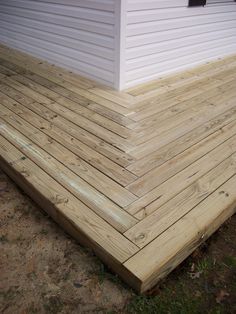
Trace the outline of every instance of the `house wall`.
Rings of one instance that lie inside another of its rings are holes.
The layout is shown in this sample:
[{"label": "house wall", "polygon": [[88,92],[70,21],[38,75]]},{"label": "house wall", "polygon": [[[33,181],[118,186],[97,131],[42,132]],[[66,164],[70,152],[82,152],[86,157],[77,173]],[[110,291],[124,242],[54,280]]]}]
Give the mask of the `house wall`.
[{"label": "house wall", "polygon": [[0,0],[0,42],[17,49],[21,50],[77,72],[85,76],[96,80],[111,86],[115,86],[115,70],[116,66],[115,39],[116,34],[115,29],[115,0]]},{"label": "house wall", "polygon": [[185,69],[218,57],[236,52],[236,2],[228,0],[208,0],[208,5],[204,7],[188,7],[188,0],[30,0],[0,0],[0,42],[74,71],[82,75],[118,89],[122,89],[151,80],[165,74]]},{"label": "house wall", "polygon": [[188,7],[188,0],[127,0],[126,34],[125,53],[125,81],[124,85],[128,87],[156,78],[163,74],[180,70],[202,63],[215,58],[236,52],[236,3],[232,0],[225,1],[215,0],[210,0],[211,3],[203,7]]}]

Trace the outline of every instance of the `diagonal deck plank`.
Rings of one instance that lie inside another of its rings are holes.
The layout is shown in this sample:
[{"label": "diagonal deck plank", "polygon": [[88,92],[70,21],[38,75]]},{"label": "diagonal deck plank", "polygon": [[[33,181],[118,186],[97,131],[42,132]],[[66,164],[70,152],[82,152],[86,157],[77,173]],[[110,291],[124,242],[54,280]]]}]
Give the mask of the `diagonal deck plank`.
[{"label": "diagonal deck plank", "polygon": [[178,173],[197,160],[208,153],[213,149],[229,138],[236,133],[236,119],[233,122],[217,131],[201,141],[191,147],[162,165],[153,169],[133,182],[127,186],[128,190],[139,196],[143,196],[160,184],[167,180],[171,177]]},{"label": "diagonal deck plank", "polygon": [[20,102],[18,102],[4,94],[0,92],[1,101],[0,102],[3,105],[13,111],[18,115],[28,121],[34,126],[38,128],[42,132],[54,139],[74,153],[75,153],[77,157],[77,161],[83,160],[109,177],[120,184],[120,185],[125,186],[135,180],[137,177],[127,171],[121,166],[103,155],[96,152],[96,151],[75,138],[70,136],[70,134],[57,127],[51,124],[48,128],[48,121],[29,109],[27,106],[23,106]]},{"label": "diagonal deck plank", "polygon": [[147,193],[132,204],[126,208],[130,213],[135,214],[140,211],[144,211],[145,215],[144,216],[148,215],[158,208],[164,204],[170,199],[175,196],[188,186],[194,182],[211,169],[219,164],[224,156],[228,157],[232,152],[232,147],[234,147],[236,137],[234,136],[228,139],[227,141],[218,146],[207,154],[203,156],[195,162],[191,164],[161,184],[157,186],[148,193]]},{"label": "diagonal deck plank", "polygon": [[222,85],[222,78],[226,82],[233,78],[234,78],[234,74],[235,64],[233,64],[231,68],[227,70],[221,71],[216,75],[205,78],[198,78],[198,82],[192,82],[181,88],[182,89],[178,88],[169,92],[167,91],[165,94],[157,95],[152,99],[143,103],[143,102],[137,104],[136,112],[129,115],[137,122],[144,120],[142,119],[147,119],[154,114],[157,114],[162,111],[172,107],[176,104],[180,103],[180,101],[185,101],[202,94],[210,89]]},{"label": "diagonal deck plank", "polygon": [[31,111],[35,112],[38,116],[42,117],[45,121],[41,127],[45,129],[53,129],[55,125],[69,134],[68,139],[71,137],[76,138],[96,151],[104,155],[122,166],[130,164],[133,159],[134,158],[108,143],[107,142],[88,132],[79,126],[74,124],[62,116],[56,115],[56,113],[48,108],[42,103],[38,103],[31,98],[27,96],[16,90],[10,86],[5,84],[2,81],[2,85],[0,82],[0,91],[11,97],[11,98],[25,106]]},{"label": "diagonal deck plank", "polygon": [[227,110],[234,108],[235,104],[235,98],[234,100],[235,90],[230,90],[234,95],[226,94],[224,99],[217,99],[220,97],[218,96],[214,103],[206,101],[203,106],[204,106],[205,110],[202,110],[196,114],[191,115],[190,117],[178,124],[178,123],[174,122],[174,126],[170,128],[166,127],[168,129],[163,132],[158,130],[155,132],[159,135],[153,137],[149,140],[140,144],[134,148],[132,148],[128,151],[130,155],[137,159],[141,158],[148,155],[153,152],[165,145],[177,139],[185,134],[190,132],[194,128],[196,128],[201,125],[208,122],[212,118],[224,113]]},{"label": "diagonal deck plank", "polygon": [[[47,156],[46,152],[50,153],[55,158],[66,166],[75,173],[81,178],[83,179],[79,185],[75,177],[74,184],[82,187],[84,184],[84,189],[78,190],[80,192],[86,197],[87,201],[91,202],[89,194],[90,186],[92,186],[112,200],[120,206],[125,206],[125,204],[133,202],[136,198],[134,195],[109,178],[86,163],[81,161],[71,152],[63,146],[53,140],[53,138],[47,136],[36,128],[20,117],[19,117],[9,110],[5,108],[0,104],[0,108],[3,115],[3,119],[12,126],[7,134],[12,138],[20,138],[19,144],[15,139],[16,144],[20,145],[23,141],[27,147],[34,147],[33,140],[37,146],[32,153],[38,150],[40,153],[38,157],[45,155],[45,159],[49,159],[49,169],[50,167],[50,162],[53,160]],[[2,121],[2,133],[7,130],[8,125],[5,125]],[[13,127],[18,130],[17,135],[14,135]],[[91,201],[97,203],[96,197]],[[108,207],[113,208],[113,202]],[[26,139],[25,136],[29,138],[29,143]],[[85,180],[89,185],[86,184],[82,181]],[[45,151],[41,151],[40,146]],[[55,168],[61,168],[59,165]],[[102,181],[104,185],[100,185]]]},{"label": "diagonal deck plank", "polygon": [[181,86],[192,81],[196,81],[197,78],[198,80],[200,75],[206,77],[210,72],[210,75],[216,71],[217,72],[223,67],[230,67],[231,63],[236,61],[235,54],[227,58],[220,58],[216,61],[211,63],[207,62],[207,63],[197,67],[184,72],[178,73],[175,75],[170,75],[166,77],[160,78],[139,86],[130,88],[125,91],[134,96],[140,100],[140,98],[149,99],[153,96],[153,93],[158,93],[159,95],[163,87],[167,88],[171,87],[173,88]]},{"label": "diagonal deck plank", "polygon": [[174,141],[168,144],[163,146],[146,157],[146,156],[138,160],[134,161],[128,166],[126,168],[139,177],[143,175],[149,171],[161,165],[172,158],[183,152],[190,147],[195,144],[226,125],[236,118],[236,108],[233,107],[232,109],[228,110],[205,123],[196,128],[194,128],[189,132],[180,137]]},{"label": "diagonal deck plank", "polygon": [[[53,111],[57,115],[65,117],[69,121],[90,133],[100,138],[105,140],[105,141],[123,151],[125,151],[129,146],[125,139],[118,135],[91,121],[85,118],[73,111],[63,106],[58,103],[53,101],[41,94],[35,91],[30,87],[29,87],[24,84],[20,83],[15,79],[10,78],[6,77],[0,77],[0,81],[5,82],[6,84],[20,92],[26,96],[30,97],[30,98],[39,103],[43,103],[45,107]],[[57,116],[54,117],[57,118]]]},{"label": "diagonal deck plank", "polygon": [[[187,109],[175,114],[175,113],[168,117],[163,120],[160,114],[160,120],[154,125],[150,124],[149,130],[138,130],[137,135],[131,137],[132,141],[136,145],[135,149],[140,145],[167,131],[179,126],[181,124],[185,122],[190,120],[197,119],[197,117],[202,116],[203,111],[207,114],[211,110],[213,106],[217,107],[219,104],[219,96],[215,96],[211,97],[210,94],[207,99],[198,101],[196,103],[192,100],[193,101],[187,103]],[[235,81],[234,81],[227,84],[224,93],[221,94],[220,102],[227,102],[230,98],[232,94],[233,98],[235,94],[234,86],[235,88]]]},{"label": "diagonal deck plank", "polygon": [[174,268],[208,237],[229,217],[235,212],[236,198],[236,56],[231,56],[127,90],[123,92],[118,92],[75,74],[28,55],[0,45],[0,167],[63,227],[83,244],[92,248],[96,254],[138,292],[144,292]]},{"label": "diagonal deck plank", "polygon": [[184,93],[184,96],[179,96],[171,98],[171,100],[158,102],[155,105],[155,109],[160,108],[160,110],[148,117],[144,119],[138,123],[133,124],[133,129],[140,131],[144,130],[147,132],[149,127],[155,125],[159,125],[159,123],[173,116],[177,116],[178,114],[183,112],[200,104],[210,98],[215,96],[219,90],[224,91],[229,88],[230,85],[234,84],[235,76],[231,74],[232,75],[224,76],[223,86],[221,81],[213,82],[208,82],[208,86],[207,90],[199,90],[194,97],[191,93],[191,98],[185,97],[187,93]]},{"label": "diagonal deck plank", "polygon": [[20,54],[11,50],[10,54],[3,48],[0,47],[1,58],[23,67],[28,70],[34,73],[47,79],[56,84],[60,88],[66,88],[70,92],[74,93],[75,95],[84,97],[91,101],[99,104],[105,108],[111,109],[118,113],[122,114],[126,116],[133,112],[124,106],[122,106],[114,101],[111,101],[90,92],[86,89],[83,88],[79,85],[68,81],[68,80],[63,79],[59,69],[59,71],[54,69],[57,67],[49,67],[45,64],[35,58],[29,58],[24,54]]},{"label": "diagonal deck plank", "polygon": [[[0,60],[1,64],[1,73],[9,76],[20,83],[43,95],[52,100],[82,116],[92,121],[125,138],[128,138],[129,133],[126,127],[114,122],[107,118],[102,115],[95,113],[87,107],[91,104],[87,99],[83,97],[79,97],[78,99],[74,98],[69,94],[68,96],[67,90],[62,88],[61,89],[57,88],[58,86],[44,78],[37,75],[32,72],[23,70],[25,69],[6,61],[2,59]],[[53,91],[53,88],[57,90],[57,92]],[[25,75],[21,75],[22,72]]]}]

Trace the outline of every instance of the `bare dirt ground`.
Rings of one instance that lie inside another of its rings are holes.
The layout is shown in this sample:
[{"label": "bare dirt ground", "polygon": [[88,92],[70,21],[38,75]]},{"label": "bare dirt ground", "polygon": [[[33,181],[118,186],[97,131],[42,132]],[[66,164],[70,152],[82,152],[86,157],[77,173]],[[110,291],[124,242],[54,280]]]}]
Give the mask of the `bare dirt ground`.
[{"label": "bare dirt ground", "polygon": [[210,313],[214,314],[227,313],[232,314],[236,313],[236,216],[233,217],[209,240],[162,282],[145,296],[138,296],[105,267],[94,255],[91,251],[82,247],[63,231],[4,174],[0,170],[0,313],[8,314],[55,313],[111,313],[138,313],[157,314],[174,313],[179,314]]}]

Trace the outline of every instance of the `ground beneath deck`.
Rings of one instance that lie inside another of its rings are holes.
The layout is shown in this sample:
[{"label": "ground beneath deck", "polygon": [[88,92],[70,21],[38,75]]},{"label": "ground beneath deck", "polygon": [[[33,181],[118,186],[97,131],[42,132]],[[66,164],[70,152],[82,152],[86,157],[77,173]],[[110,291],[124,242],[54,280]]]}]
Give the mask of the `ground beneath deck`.
[{"label": "ground beneath deck", "polygon": [[0,167],[59,223],[83,244],[89,247],[130,285],[140,292],[144,292],[171,271],[203,242],[228,218],[235,212],[236,194],[236,56],[229,57],[174,76],[158,80],[121,93],[102,87],[74,74],[5,47],[0,46]]}]

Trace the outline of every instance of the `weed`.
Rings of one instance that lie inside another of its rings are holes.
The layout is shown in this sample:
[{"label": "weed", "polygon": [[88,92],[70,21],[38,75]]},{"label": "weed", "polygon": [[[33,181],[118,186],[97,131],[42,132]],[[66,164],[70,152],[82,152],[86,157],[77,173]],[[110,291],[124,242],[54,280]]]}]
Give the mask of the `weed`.
[{"label": "weed", "polygon": [[6,236],[7,235],[1,235],[0,238],[0,242],[4,243],[8,242],[8,240]]},{"label": "weed", "polygon": [[232,256],[225,256],[223,260],[226,265],[231,268],[236,268],[236,258]]},{"label": "weed", "polygon": [[9,302],[9,301],[14,299],[15,295],[18,294],[18,291],[15,291],[13,287],[10,288],[6,291],[1,292],[0,290],[0,301],[1,299],[3,303],[3,301],[5,302]]},{"label": "weed", "polygon": [[98,272],[96,273],[98,277],[100,283],[103,283],[105,279],[107,279],[117,284],[117,283],[121,283],[121,282],[118,276],[111,273],[109,271],[105,265],[101,263],[100,266],[100,268]]},{"label": "weed", "polygon": [[55,314],[60,313],[62,311],[63,307],[63,303],[60,298],[56,296],[53,296],[49,298],[47,302],[43,304],[44,310],[47,312],[45,313]]},{"label": "weed", "polygon": [[199,272],[207,272],[213,269],[214,269],[215,264],[213,260],[209,258],[204,258],[199,261],[198,262],[196,266],[196,271]]},{"label": "weed", "polygon": [[48,233],[48,231],[44,229],[41,229],[40,234],[45,235],[49,234]]},{"label": "weed", "polygon": [[195,314],[200,313],[198,301],[193,298],[188,297],[183,295],[175,296],[171,295],[165,295],[152,297],[138,296],[134,297],[132,301],[129,304],[127,308],[127,312],[131,314],[165,314],[169,313],[174,314]]},{"label": "weed", "polygon": [[223,309],[219,307],[215,308],[214,308],[210,310],[209,314],[223,314],[225,312],[224,309]]},{"label": "weed", "polygon": [[17,236],[16,241],[19,242],[23,241],[24,239],[24,238],[21,234]]},{"label": "weed", "polygon": [[33,304],[31,304],[27,310],[27,313],[34,314],[36,314],[40,312],[39,308],[38,308]]},{"label": "weed", "polygon": [[70,276],[70,273],[71,272],[67,271],[63,273],[62,278],[64,281],[68,280]]}]

